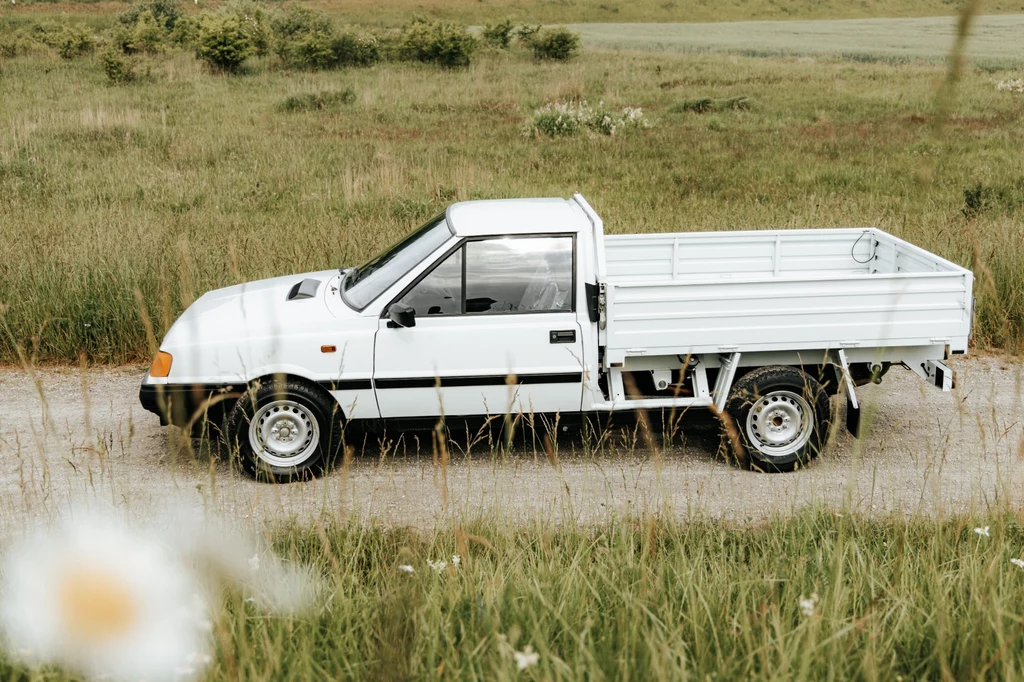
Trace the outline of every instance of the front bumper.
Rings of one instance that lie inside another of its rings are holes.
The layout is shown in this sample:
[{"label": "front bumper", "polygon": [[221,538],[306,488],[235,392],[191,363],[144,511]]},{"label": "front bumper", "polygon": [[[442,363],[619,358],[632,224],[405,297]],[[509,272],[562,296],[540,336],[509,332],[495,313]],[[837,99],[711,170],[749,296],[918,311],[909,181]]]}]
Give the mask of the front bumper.
[{"label": "front bumper", "polygon": [[218,420],[223,415],[226,402],[242,395],[235,386],[215,384],[150,384],[147,377],[140,386],[139,398],[142,408],[159,416],[161,425],[165,426],[171,424],[181,427],[188,427],[200,420],[205,412],[209,420]]}]

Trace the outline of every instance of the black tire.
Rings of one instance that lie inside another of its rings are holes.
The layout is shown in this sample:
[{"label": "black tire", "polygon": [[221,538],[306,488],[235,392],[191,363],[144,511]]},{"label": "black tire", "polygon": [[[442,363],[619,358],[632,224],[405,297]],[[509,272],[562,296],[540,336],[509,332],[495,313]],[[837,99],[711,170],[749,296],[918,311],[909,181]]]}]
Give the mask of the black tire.
[{"label": "black tire", "polygon": [[[324,472],[334,461],[343,448],[343,421],[340,408],[330,395],[317,386],[291,379],[274,381],[254,382],[235,404],[227,419],[228,450],[243,471],[253,478],[270,482],[289,482],[314,478]],[[293,455],[286,452],[288,447],[300,448]],[[253,437],[263,446],[254,450]],[[290,433],[292,440],[285,442]],[[253,427],[256,418],[260,423]]]},{"label": "black tire", "polygon": [[752,371],[740,378],[733,387],[725,408],[733,425],[724,424],[723,439],[738,461],[763,472],[787,472],[806,465],[824,449],[829,435],[832,416],[831,403],[821,384],[805,372],[791,366],[767,366]]}]

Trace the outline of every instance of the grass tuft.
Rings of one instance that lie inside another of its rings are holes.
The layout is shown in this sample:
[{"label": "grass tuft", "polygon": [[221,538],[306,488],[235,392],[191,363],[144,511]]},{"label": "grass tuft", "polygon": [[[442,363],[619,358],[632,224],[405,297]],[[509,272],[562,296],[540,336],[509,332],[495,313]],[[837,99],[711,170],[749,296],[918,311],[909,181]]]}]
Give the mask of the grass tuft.
[{"label": "grass tuft", "polygon": [[354,103],[356,99],[356,94],[353,88],[349,87],[342,90],[336,90],[292,95],[284,99],[279,106],[282,111],[291,112],[326,111],[335,110],[341,106]]}]

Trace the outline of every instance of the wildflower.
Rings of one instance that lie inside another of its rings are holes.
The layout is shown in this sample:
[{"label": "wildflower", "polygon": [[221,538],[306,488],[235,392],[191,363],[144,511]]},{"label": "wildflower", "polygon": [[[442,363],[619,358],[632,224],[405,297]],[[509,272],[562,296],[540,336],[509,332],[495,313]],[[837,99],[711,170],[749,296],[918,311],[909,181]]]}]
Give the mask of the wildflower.
[{"label": "wildflower", "polygon": [[253,571],[258,571],[260,567],[260,560],[258,555],[253,555],[248,561],[249,568]]},{"label": "wildflower", "polygon": [[521,652],[517,651],[513,652],[513,656],[516,662],[517,668],[520,672],[535,665],[539,662],[539,654],[533,651],[531,645],[527,645]]},{"label": "wildflower", "polygon": [[456,554],[451,557],[451,561],[453,566],[458,567],[461,563],[461,556],[458,554]]},{"label": "wildflower", "polygon": [[974,532],[980,536],[991,537],[989,532],[990,526],[986,526],[984,527],[978,527],[974,528]]},{"label": "wildflower", "polygon": [[811,595],[809,599],[800,598],[799,603],[800,609],[803,615],[808,618],[814,615],[816,603],[818,600],[818,596],[816,592]]},{"label": "wildflower", "polygon": [[999,82],[996,87],[998,91],[1006,91],[1016,93],[1024,93],[1024,79],[1017,79],[1015,80],[1010,80]]},{"label": "wildflower", "polygon": [[414,572],[414,568],[410,565],[399,565],[398,568],[400,571],[411,574]]},{"label": "wildflower", "polygon": [[1024,569],[1024,560],[1023,560],[1019,558],[1011,558],[1010,561],[1012,564],[1020,568]]},{"label": "wildflower", "polygon": [[439,573],[443,572],[447,567],[447,563],[443,560],[433,561],[427,560],[427,565],[436,572]]},{"label": "wildflower", "polygon": [[57,664],[76,669],[87,676],[124,680],[170,680],[199,673],[209,661],[208,609],[195,577],[187,571],[181,558],[148,536],[132,532],[106,519],[85,517],[17,542],[6,552],[0,572],[0,625],[11,651],[32,665]]}]

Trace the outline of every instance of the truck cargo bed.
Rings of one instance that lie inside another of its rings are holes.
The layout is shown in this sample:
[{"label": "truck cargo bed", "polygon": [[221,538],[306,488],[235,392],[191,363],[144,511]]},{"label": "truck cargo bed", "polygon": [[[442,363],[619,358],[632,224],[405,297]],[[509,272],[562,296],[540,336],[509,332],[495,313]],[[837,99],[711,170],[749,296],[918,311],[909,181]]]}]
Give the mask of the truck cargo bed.
[{"label": "truck cargo bed", "polygon": [[748,231],[614,236],[605,236],[606,349],[618,356],[642,348],[644,354],[748,352],[794,349],[884,348],[947,345],[956,353],[967,348],[972,312],[972,272],[873,227],[814,230]]}]

